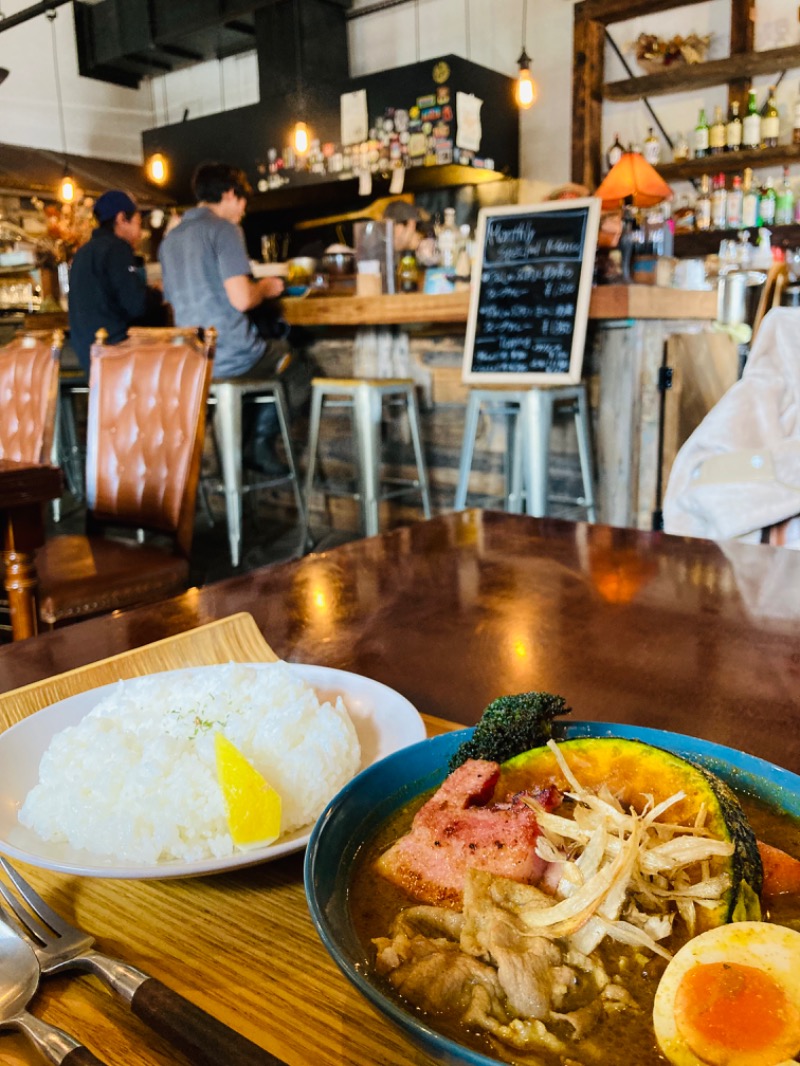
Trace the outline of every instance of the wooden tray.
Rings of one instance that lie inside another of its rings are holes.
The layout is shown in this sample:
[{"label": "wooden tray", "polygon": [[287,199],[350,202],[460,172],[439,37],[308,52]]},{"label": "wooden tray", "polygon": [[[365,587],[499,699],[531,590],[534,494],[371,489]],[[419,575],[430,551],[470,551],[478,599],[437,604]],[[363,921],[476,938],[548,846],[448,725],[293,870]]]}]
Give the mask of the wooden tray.
[{"label": "wooden tray", "polygon": [[250,613],[242,612],[173,636],[11,691],[0,696],[0,732],[41,708],[77,693],[125,679],[184,667],[219,664],[230,662],[274,662],[278,658],[262,636]]}]

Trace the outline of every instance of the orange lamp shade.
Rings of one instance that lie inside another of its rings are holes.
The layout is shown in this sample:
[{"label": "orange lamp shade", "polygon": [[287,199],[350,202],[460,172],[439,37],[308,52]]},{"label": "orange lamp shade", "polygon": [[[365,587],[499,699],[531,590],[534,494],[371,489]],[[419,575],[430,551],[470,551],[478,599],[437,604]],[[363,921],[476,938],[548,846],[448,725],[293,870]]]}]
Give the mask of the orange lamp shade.
[{"label": "orange lamp shade", "polygon": [[672,197],[672,191],[669,186],[639,152],[626,152],[611,169],[595,192],[595,196],[601,199],[603,208],[609,210],[619,208],[627,201],[638,207],[650,207]]}]

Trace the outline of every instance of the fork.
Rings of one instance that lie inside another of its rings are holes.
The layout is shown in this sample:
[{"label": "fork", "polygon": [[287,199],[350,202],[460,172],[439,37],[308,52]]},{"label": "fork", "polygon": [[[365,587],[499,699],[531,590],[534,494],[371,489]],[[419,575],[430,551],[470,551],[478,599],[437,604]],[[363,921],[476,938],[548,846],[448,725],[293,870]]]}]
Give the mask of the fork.
[{"label": "fork", "polygon": [[5,858],[0,855],[0,864],[16,890],[15,894],[1,878],[0,893],[14,914],[6,912],[6,917],[33,947],[43,974],[53,974],[69,969],[93,972],[128,1003],[133,1013],[152,1029],[184,1053],[195,1066],[217,1066],[221,1063],[234,1063],[238,1066],[287,1066],[284,1062],[251,1042],[153,977],[123,962],[93,949],[94,939],[84,931],[72,925],[50,908]]}]

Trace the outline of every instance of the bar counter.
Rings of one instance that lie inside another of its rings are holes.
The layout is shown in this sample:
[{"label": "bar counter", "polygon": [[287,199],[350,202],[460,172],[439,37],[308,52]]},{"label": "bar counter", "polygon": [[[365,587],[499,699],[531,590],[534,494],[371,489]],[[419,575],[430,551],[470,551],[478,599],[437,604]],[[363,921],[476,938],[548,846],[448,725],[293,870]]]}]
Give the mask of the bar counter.
[{"label": "bar counter", "polygon": [[[373,326],[424,323],[442,323],[465,324],[468,316],[470,295],[469,289],[448,294],[434,295],[419,293],[371,297],[345,296],[316,296],[285,298],[282,303],[284,317],[293,326]],[[589,313],[590,320],[601,321],[633,318],[648,320],[690,319],[713,320],[716,314],[716,291],[691,291],[643,285],[611,285],[593,288]]]}]

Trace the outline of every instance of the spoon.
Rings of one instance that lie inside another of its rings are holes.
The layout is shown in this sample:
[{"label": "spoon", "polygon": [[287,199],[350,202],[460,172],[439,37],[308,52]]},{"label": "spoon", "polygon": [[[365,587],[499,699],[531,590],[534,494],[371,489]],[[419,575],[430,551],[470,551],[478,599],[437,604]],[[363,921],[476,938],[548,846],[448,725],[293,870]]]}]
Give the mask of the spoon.
[{"label": "spoon", "polygon": [[6,925],[0,921],[0,1029],[8,1028],[22,1031],[48,1062],[73,1066],[106,1066],[103,1062],[65,1032],[34,1017],[25,1008],[37,989],[40,976],[40,968],[33,949]]}]

